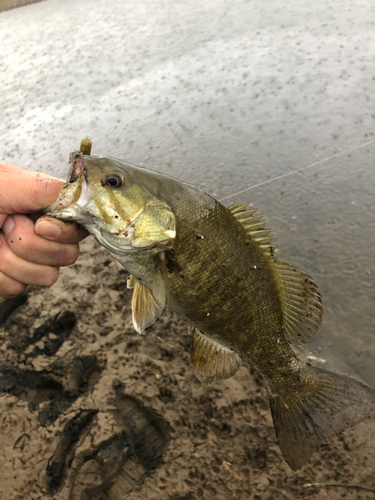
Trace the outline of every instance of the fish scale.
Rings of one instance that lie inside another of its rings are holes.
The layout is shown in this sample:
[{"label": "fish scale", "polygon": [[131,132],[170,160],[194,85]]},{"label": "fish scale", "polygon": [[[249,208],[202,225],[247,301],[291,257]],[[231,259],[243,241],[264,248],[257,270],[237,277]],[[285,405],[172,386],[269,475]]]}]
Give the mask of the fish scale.
[{"label": "fish scale", "polygon": [[[175,212],[178,228],[171,258],[178,262],[181,273],[168,273],[173,300],[173,309],[179,314],[184,316],[202,331],[225,344],[227,347],[239,349],[242,356],[263,372],[261,359],[257,359],[256,347],[259,342],[257,337],[264,337],[264,330],[279,330],[279,343],[272,340],[272,347],[280,351],[284,349],[290,355],[291,351],[280,328],[281,309],[271,269],[269,267],[269,259],[258,246],[249,244],[248,234],[241,224],[223,206],[216,202],[208,215],[203,218],[199,216],[199,206],[189,203],[189,223],[180,225],[178,210]],[[196,238],[196,234],[203,234],[203,239]],[[169,259],[169,252],[166,252],[167,263]],[[226,310],[223,315],[223,302]]]}]

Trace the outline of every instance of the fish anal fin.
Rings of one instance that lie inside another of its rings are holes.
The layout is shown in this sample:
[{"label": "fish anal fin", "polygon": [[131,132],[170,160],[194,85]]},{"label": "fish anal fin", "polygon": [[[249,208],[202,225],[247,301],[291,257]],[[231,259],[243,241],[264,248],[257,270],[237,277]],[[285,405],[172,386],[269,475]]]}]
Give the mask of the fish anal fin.
[{"label": "fish anal fin", "polygon": [[163,307],[155,298],[151,289],[133,278],[135,280],[132,301],[132,315],[133,325],[136,331],[141,334],[144,330],[156,321],[163,311]]},{"label": "fish anal fin", "polygon": [[295,344],[300,344],[305,342],[311,338],[317,331],[321,323],[323,310],[321,296],[315,283],[311,277],[306,274],[301,269],[289,265],[283,262],[276,262],[273,267],[275,271],[275,276],[279,291],[282,308],[282,320],[285,334],[289,341]]},{"label": "fish anal fin", "polygon": [[235,374],[241,365],[241,359],[236,353],[212,339],[208,337],[193,327],[191,327],[193,332],[192,353],[192,362],[197,376],[201,382],[207,385],[212,385],[215,381],[228,378]]},{"label": "fish anal fin", "polygon": [[318,447],[320,443],[328,437],[356,424],[375,412],[375,391],[363,384],[348,377],[329,372],[312,366],[311,370],[315,371],[314,383],[300,392],[291,393],[284,398],[277,396],[270,396],[270,404],[275,430],[283,457],[293,470],[299,469],[310,460],[311,456]]}]

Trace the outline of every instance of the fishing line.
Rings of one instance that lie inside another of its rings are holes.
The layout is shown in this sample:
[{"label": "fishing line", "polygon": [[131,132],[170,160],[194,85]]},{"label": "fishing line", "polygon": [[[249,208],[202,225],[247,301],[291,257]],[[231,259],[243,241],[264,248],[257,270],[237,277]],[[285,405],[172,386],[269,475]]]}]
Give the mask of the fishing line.
[{"label": "fishing line", "polygon": [[339,156],[343,155],[366,146],[371,144],[375,142],[375,139],[358,146],[354,147],[342,152],[335,154],[331,156],[298,169],[262,182],[235,193],[222,198],[219,201],[221,202],[229,198],[233,197],[261,186],[275,181],[292,175],[313,167],[328,161]]}]

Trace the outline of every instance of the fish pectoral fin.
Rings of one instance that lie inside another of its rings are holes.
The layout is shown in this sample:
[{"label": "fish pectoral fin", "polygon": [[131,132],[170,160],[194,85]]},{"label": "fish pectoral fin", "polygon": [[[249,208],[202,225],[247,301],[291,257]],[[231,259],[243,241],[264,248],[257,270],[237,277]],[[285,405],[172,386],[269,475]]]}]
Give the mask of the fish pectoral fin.
[{"label": "fish pectoral fin", "polygon": [[131,275],[129,275],[127,281],[127,287],[128,289],[132,289],[134,288],[137,281],[135,277]]},{"label": "fish pectoral fin", "polygon": [[170,292],[165,262],[161,257],[160,259],[160,264],[158,272],[154,274],[153,281],[153,294],[156,300],[162,307],[164,309],[168,308],[170,301]]},{"label": "fish pectoral fin", "polygon": [[321,324],[323,311],[321,297],[316,284],[311,277],[304,273],[301,269],[289,265],[283,262],[278,262],[273,265],[275,272],[275,277],[279,288],[282,310],[282,320],[285,333],[288,340],[294,344],[299,344],[307,341],[315,334]]},{"label": "fish pectoral fin", "polygon": [[201,382],[207,385],[212,385],[215,381],[228,378],[234,375],[241,366],[241,359],[236,353],[212,339],[208,337],[198,330],[191,326],[193,332],[192,353],[192,362],[197,376]]},{"label": "fish pectoral fin", "polygon": [[135,280],[132,301],[132,315],[133,325],[136,331],[140,334],[148,327],[156,321],[163,311],[164,307],[155,298],[151,289],[134,278],[135,277],[131,277]]},{"label": "fish pectoral fin", "polygon": [[132,307],[132,314],[133,324],[136,331],[141,334],[144,330],[156,321],[163,311],[169,309],[170,301],[170,290],[166,267],[163,255],[157,255],[153,263],[152,270],[148,274],[148,286],[143,283],[133,275],[129,275],[127,284],[127,288],[133,288]]}]

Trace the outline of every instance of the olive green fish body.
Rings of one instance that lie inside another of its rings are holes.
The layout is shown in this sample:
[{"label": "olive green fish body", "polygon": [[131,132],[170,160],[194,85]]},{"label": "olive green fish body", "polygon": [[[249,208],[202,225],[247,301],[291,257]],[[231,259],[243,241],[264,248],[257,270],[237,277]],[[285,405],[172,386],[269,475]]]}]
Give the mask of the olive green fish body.
[{"label": "olive green fish body", "polygon": [[309,366],[297,358],[290,344],[307,341],[319,328],[322,312],[321,299],[314,281],[300,269],[278,261],[268,231],[257,212],[238,205],[227,208],[211,197],[195,187],[162,174],[111,158],[86,156],[74,152],[71,156],[71,168],[66,186],[52,208],[52,215],[64,220],[75,220],[85,226],[94,236],[131,273],[127,287],[133,288],[132,311],[134,328],[140,333],[157,319],[164,310],[174,311],[190,323],[192,334],[192,361],[198,377],[207,384],[233,375],[244,360],[257,368],[265,378],[270,392],[270,404],[276,432],[284,458],[293,469],[297,469],[307,462],[318,445],[324,438],[358,422],[375,411],[375,391],[349,378]]},{"label": "olive green fish body", "polygon": [[[190,202],[181,216],[176,209],[176,238],[172,248],[166,252],[166,264],[172,299],[172,309],[204,333],[236,352],[239,356],[260,370],[270,383],[272,379],[280,379],[280,364],[283,372],[287,372],[287,367],[295,362],[295,356],[286,339],[281,326],[281,306],[270,258],[259,245],[250,239],[245,229],[226,208],[219,203],[210,201],[206,204]],[[290,374],[285,373],[285,379]]]}]

